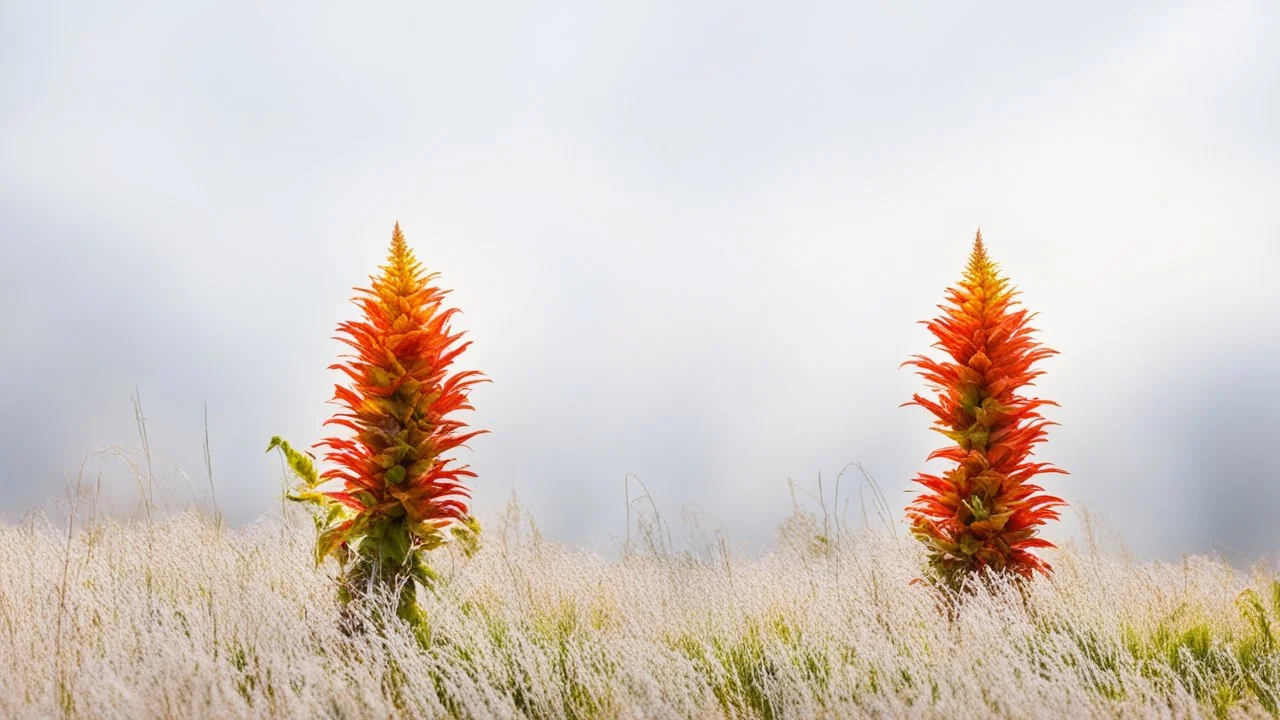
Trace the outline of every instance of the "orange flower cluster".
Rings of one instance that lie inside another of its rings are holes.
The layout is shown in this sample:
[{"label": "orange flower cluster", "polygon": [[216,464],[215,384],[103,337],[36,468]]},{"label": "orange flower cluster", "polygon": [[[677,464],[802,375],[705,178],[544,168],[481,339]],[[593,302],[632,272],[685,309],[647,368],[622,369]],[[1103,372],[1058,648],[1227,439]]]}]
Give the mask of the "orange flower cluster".
[{"label": "orange flower cluster", "polygon": [[338,597],[345,604],[372,591],[398,593],[397,615],[421,630],[427,626],[417,599],[417,588],[429,585],[437,578],[425,560],[425,553],[451,539],[461,542],[464,554],[476,550],[479,527],[469,511],[469,491],[464,482],[475,474],[446,455],[483,431],[470,431],[454,414],[472,408],[468,401],[469,388],[485,379],[478,371],[450,372],[451,363],[470,346],[449,325],[456,310],[441,307],[446,292],[431,285],[437,274],[426,274],[407,245],[397,223],[393,233],[388,261],[368,289],[359,289],[354,302],[362,311],[363,319],[338,325],[339,339],[355,351],[332,368],[345,374],[350,383],[336,386],[333,402],[341,408],[327,423],[352,431],[349,437],[331,437],[319,443],[331,468],[317,474],[311,454],[297,451],[281,438],[273,438],[267,450],[279,448],[301,483],[289,490],[288,498],[317,506],[316,562],[334,554],[342,567]]},{"label": "orange flower cluster", "polygon": [[[450,365],[471,343],[459,342],[463,332],[451,332],[449,322],[457,309],[441,309],[446,292],[431,285],[437,274],[426,274],[408,247],[397,223],[393,232],[388,261],[369,289],[361,289],[353,302],[361,309],[365,319],[339,324],[339,339],[355,351],[346,361],[332,366],[350,378],[349,386],[336,386],[334,402],[343,409],[326,423],[354,431],[354,438],[330,437],[317,445],[329,449],[324,458],[335,466],[320,475],[320,480],[339,479],[345,490],[325,494],[355,511],[354,516],[333,527],[327,539],[334,544],[353,534],[394,538],[388,548],[401,557],[400,546],[431,548],[443,541],[442,531],[469,520],[469,492],[462,480],[476,475],[444,455],[484,431],[467,431],[464,423],[451,417],[454,412],[472,409],[467,400],[469,388],[484,378],[478,371],[449,372]],[[385,525],[403,525],[403,530]]]},{"label": "orange flower cluster", "polygon": [[914,480],[926,489],[909,505],[907,515],[914,535],[927,546],[931,564],[942,580],[957,585],[967,573],[988,569],[1030,576],[1037,571],[1047,574],[1052,568],[1032,551],[1051,547],[1051,543],[1036,536],[1040,525],[1057,517],[1064,502],[1031,481],[1039,475],[1064,471],[1030,459],[1035,445],[1045,440],[1047,422],[1038,410],[1054,402],[1021,396],[1018,391],[1043,373],[1032,366],[1056,352],[1032,340],[1031,313],[1017,308],[1016,292],[988,256],[979,231],[963,279],[947,294],[942,317],[925,323],[938,342],[934,346],[948,355],[940,362],[919,354],[908,361],[938,394],[931,400],[916,393],[910,403],[926,408],[935,416],[934,428],[955,443],[929,455],[955,464],[942,475],[921,474]]}]

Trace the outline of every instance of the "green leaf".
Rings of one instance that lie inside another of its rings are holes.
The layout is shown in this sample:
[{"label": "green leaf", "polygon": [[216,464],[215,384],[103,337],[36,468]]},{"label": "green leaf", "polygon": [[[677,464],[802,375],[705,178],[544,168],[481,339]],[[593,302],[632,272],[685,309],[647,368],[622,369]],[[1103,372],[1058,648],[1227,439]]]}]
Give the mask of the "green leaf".
[{"label": "green leaf", "polygon": [[981,451],[985,451],[987,447],[989,436],[989,430],[976,423],[967,432],[970,447]]},{"label": "green leaf", "polygon": [[388,527],[381,544],[381,553],[384,561],[395,566],[400,566],[405,564],[408,557],[411,543],[407,524],[400,522]]},{"label": "green leaf", "polygon": [[274,449],[279,449],[284,456],[288,465],[295,475],[309,487],[319,484],[319,480],[311,458],[306,454],[295,450],[289,443],[278,436],[273,436],[266,451],[269,452]]},{"label": "green leaf", "polygon": [[342,524],[324,529],[317,537],[315,557],[318,566],[328,555],[333,554],[340,545],[347,540],[350,528]]},{"label": "green leaf", "polygon": [[963,505],[970,511],[973,516],[974,520],[979,521],[985,520],[989,517],[989,513],[986,508],[983,499],[977,495],[973,495],[963,501]]},{"label": "green leaf", "polygon": [[306,489],[292,489],[285,494],[287,499],[294,502],[304,502],[326,507],[333,505],[332,501],[321,493],[317,491]]},{"label": "green leaf", "polygon": [[413,560],[411,570],[411,576],[423,587],[427,589],[432,589],[439,578],[439,574],[427,564],[424,554],[417,554]]},{"label": "green leaf", "polygon": [[329,502],[330,506],[326,518],[326,524],[331,525],[335,524],[341,520],[348,512],[348,508],[339,503],[333,502],[321,495],[324,500]]},{"label": "green leaf", "polygon": [[465,557],[471,558],[479,550],[481,545],[480,538],[481,528],[477,519],[473,516],[467,516],[460,525],[453,527],[450,532],[454,540],[459,546]]}]

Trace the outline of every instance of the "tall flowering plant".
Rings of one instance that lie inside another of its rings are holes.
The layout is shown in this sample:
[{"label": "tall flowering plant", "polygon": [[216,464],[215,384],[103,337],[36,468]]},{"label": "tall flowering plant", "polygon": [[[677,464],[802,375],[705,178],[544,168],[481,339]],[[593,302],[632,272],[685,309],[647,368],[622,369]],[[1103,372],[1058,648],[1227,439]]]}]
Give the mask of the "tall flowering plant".
[{"label": "tall flowering plant", "polygon": [[967,574],[986,569],[1011,572],[1026,577],[1052,569],[1034,550],[1054,546],[1036,535],[1043,524],[1057,518],[1064,501],[1046,493],[1034,482],[1039,475],[1064,471],[1031,459],[1034,446],[1044,441],[1049,423],[1038,410],[1055,402],[1022,396],[1019,392],[1044,372],[1033,368],[1040,361],[1057,353],[1032,340],[1031,314],[1017,305],[1016,292],[989,257],[979,231],[963,278],[947,293],[941,316],[925,323],[945,355],[940,361],[918,354],[903,365],[914,366],[935,392],[932,398],[916,394],[907,405],[919,405],[934,415],[934,428],[953,442],[928,456],[947,461],[951,468],[939,475],[922,473],[914,480],[924,488],[906,510],[911,531],[927,548],[930,564],[940,580],[956,588]]},{"label": "tall flowering plant", "polygon": [[319,507],[316,560],[335,555],[344,569],[340,596],[345,602],[379,587],[399,593],[399,615],[411,621],[422,620],[416,600],[416,586],[429,584],[434,578],[424,554],[453,538],[474,547],[479,527],[469,512],[469,490],[464,481],[476,475],[449,456],[451,451],[485,431],[469,430],[456,413],[473,409],[468,401],[470,387],[485,380],[479,371],[452,371],[451,366],[470,344],[449,326],[456,309],[442,307],[446,291],[432,285],[438,274],[425,272],[409,248],[397,222],[393,233],[387,262],[353,300],[362,318],[338,325],[338,339],[353,350],[331,368],[345,375],[345,383],[336,386],[332,402],[340,408],[325,424],[343,431],[318,443],[330,468],[317,474],[310,454],[301,453],[279,438],[273,438],[268,450],[279,448],[300,480],[287,497]]}]

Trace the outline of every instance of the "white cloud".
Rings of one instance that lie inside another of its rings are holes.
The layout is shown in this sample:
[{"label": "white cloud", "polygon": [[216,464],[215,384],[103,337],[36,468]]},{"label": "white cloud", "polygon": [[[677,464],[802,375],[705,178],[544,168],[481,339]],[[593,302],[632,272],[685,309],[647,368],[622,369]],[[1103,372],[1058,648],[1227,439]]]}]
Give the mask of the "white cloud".
[{"label": "white cloud", "polygon": [[[896,503],[934,441],[922,412],[896,408],[920,384],[896,364],[930,342],[917,325],[957,275],[978,224],[1058,350],[1040,391],[1064,403],[1045,455],[1075,473],[1054,483],[1069,500],[1098,506],[1143,554],[1168,554],[1225,543],[1254,554],[1276,543],[1268,525],[1205,523],[1237,511],[1243,493],[1275,484],[1263,423],[1231,425],[1232,441],[1198,443],[1182,434],[1204,411],[1249,418],[1252,399],[1279,400],[1264,370],[1279,347],[1275,263],[1279,59],[1263,40],[1280,17],[1268,4],[1150,9],[1085,4],[1057,14],[1016,4],[987,11],[841,5],[803,9],[761,4],[651,4],[618,10],[587,3],[551,16],[531,7],[403,5],[371,9],[158,3],[123,14],[95,4],[6,7],[1,18],[0,231],[6,243],[0,290],[16,340],[0,363],[2,508],[14,514],[57,492],[57,478],[96,445],[131,441],[130,390],[141,385],[157,447],[188,469],[199,468],[200,408],[208,400],[222,498],[242,520],[273,507],[277,466],[259,450],[275,432],[303,442],[320,437],[334,324],[351,312],[344,298],[378,263],[393,219],[450,288],[476,344],[466,358],[496,381],[476,391],[476,422],[496,432],[474,442],[478,506],[496,512],[513,486],[554,535],[576,539],[621,531],[621,476],[638,471],[671,513],[688,501],[750,540],[765,538],[782,512],[788,475],[802,481],[862,460]],[[1213,462],[1234,453],[1232,494],[1214,495]]]}]

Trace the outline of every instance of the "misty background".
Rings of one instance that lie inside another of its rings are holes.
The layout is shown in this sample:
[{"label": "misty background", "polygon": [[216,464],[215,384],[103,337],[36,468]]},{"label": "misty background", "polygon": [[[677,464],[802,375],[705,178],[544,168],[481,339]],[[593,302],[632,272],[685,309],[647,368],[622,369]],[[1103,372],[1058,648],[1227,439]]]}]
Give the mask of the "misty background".
[{"label": "misty background", "polygon": [[[0,518],[12,522],[50,505],[96,448],[139,445],[130,396],[139,389],[158,470],[178,506],[193,497],[171,468],[184,468],[207,506],[202,449],[206,401],[218,501],[236,524],[279,511],[280,460],[262,451],[274,433],[305,446],[321,438],[332,390],[335,324],[355,314],[347,299],[382,260],[396,219],[423,263],[440,273],[474,346],[460,360],[493,379],[473,392],[472,425],[492,430],[461,455],[478,473],[474,505],[482,520],[499,514],[514,489],[550,538],[598,545],[625,532],[623,476],[638,474],[673,525],[688,505],[744,543],[766,543],[790,507],[788,477],[815,491],[852,461],[863,463],[898,514],[927,453],[941,443],[923,409],[898,407],[924,384],[900,363],[932,342],[922,325],[963,269],[975,228],[1038,318],[1039,339],[1061,352],[1033,392],[1063,404],[1039,457],[1070,471],[1045,483],[1076,507],[1089,507],[1142,558],[1210,551],[1245,560],[1280,551],[1280,457],[1276,452],[1280,398],[1280,7],[1273,3],[1078,3],[1052,10],[1009,1],[972,8],[936,3],[569,2],[556,5],[416,2],[346,5],[155,0],[141,3],[0,2]],[[122,513],[136,507],[137,486],[109,457],[92,464]],[[1080,533],[1077,515],[1045,531],[1058,541]]]}]

